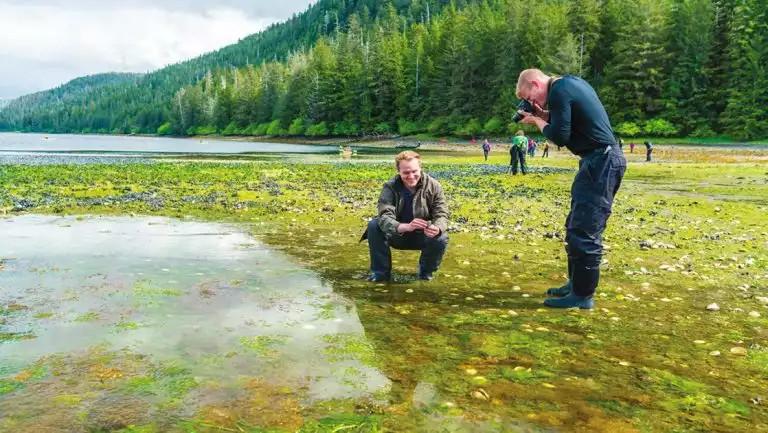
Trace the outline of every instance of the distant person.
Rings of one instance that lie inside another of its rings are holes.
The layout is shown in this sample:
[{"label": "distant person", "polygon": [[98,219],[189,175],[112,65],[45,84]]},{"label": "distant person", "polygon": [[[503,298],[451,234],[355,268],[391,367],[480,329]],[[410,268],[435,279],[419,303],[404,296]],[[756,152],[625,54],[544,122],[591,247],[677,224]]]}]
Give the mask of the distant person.
[{"label": "distant person", "polygon": [[487,138],[486,138],[483,143],[482,148],[484,154],[484,158],[486,162],[488,159],[488,155],[491,150],[491,146]]},{"label": "distant person", "polygon": [[619,138],[618,142],[620,150],[623,152],[623,150],[625,143],[623,139],[624,138]]},{"label": "distant person", "polygon": [[630,142],[630,149],[631,153],[634,153],[635,144],[634,142]]},{"label": "distant person", "polygon": [[370,257],[370,274],[368,281],[383,282],[391,280],[391,248],[409,250],[421,250],[418,268],[418,278],[422,280],[432,280],[434,272],[438,269],[448,244],[447,227],[449,212],[442,187],[439,182],[422,171],[421,155],[412,151],[403,151],[395,157],[396,167],[398,174],[384,184],[378,202],[378,216],[370,221],[362,239],[368,238]]},{"label": "distant person", "polygon": [[511,158],[510,163],[511,174],[516,175],[518,171],[518,164],[520,165],[520,169],[523,175],[527,175],[526,154],[528,143],[528,139],[520,129],[516,134],[512,141],[512,144],[510,148],[510,154]]},{"label": "distant person", "polygon": [[528,140],[528,149],[527,149],[529,158],[530,157],[533,157],[535,152],[535,143],[533,139],[529,137]]},{"label": "distant person", "polygon": [[550,143],[549,140],[545,140],[544,144],[542,157],[544,158],[548,157],[550,147]]},{"label": "distant person", "polygon": [[650,162],[652,158],[653,144],[648,140],[647,139],[644,143],[646,147],[646,162]]}]

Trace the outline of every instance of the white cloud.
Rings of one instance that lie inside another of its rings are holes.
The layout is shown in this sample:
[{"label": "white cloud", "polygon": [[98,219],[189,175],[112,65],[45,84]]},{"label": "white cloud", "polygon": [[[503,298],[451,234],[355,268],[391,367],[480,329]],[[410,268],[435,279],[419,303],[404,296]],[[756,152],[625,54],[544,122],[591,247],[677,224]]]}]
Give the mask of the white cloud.
[{"label": "white cloud", "polygon": [[[112,71],[146,72],[220,48],[261,30],[279,18],[250,16],[245,10],[213,4],[206,9],[195,10],[190,8],[167,10],[142,4],[138,6],[101,6],[71,2],[66,6],[58,4],[22,4],[9,0],[0,0],[0,57],[5,64],[0,66],[1,97],[13,96],[54,86],[81,75]],[[29,71],[27,65],[35,65],[35,72]],[[307,6],[304,2],[296,8]]]}]

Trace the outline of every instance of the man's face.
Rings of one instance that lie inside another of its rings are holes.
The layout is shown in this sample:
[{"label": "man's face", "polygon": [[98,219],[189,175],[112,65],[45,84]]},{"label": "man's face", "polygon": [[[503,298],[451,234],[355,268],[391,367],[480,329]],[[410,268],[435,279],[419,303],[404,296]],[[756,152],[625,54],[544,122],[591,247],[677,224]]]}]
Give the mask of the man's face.
[{"label": "man's face", "polygon": [[522,99],[526,100],[532,104],[539,107],[544,107],[546,103],[547,95],[547,83],[537,80],[533,80],[530,87],[525,88],[521,90],[521,95]]},{"label": "man's face", "polygon": [[415,188],[421,177],[421,164],[420,160],[413,158],[415,159],[405,160],[399,162],[398,172],[406,187],[411,188]]}]

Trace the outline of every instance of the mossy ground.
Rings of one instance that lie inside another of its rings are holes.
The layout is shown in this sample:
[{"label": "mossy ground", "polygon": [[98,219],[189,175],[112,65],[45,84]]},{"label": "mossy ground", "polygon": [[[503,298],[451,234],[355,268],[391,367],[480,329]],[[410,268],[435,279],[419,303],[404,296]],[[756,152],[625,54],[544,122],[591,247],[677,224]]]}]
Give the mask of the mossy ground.
[{"label": "mossy ground", "polygon": [[[61,214],[149,214],[238,223],[322,276],[339,293],[354,301],[367,340],[339,336],[331,342],[330,354],[342,360],[349,353],[373,365],[392,381],[392,389],[379,400],[309,403],[301,387],[273,387],[256,377],[244,379],[239,394],[227,397],[214,383],[200,383],[185,370],[130,354],[99,350],[42,360],[20,372],[0,372],[0,392],[7,407],[22,408],[29,399],[45,400],[45,414],[2,412],[0,429],[33,431],[67,424],[74,431],[154,432],[159,431],[467,431],[700,432],[768,431],[768,306],[759,300],[768,294],[768,153],[758,149],[657,148],[654,163],[644,163],[642,153],[628,154],[629,167],[604,238],[607,249],[595,311],[557,311],[540,308],[545,288],[565,282],[564,224],[576,159],[553,149],[551,159],[530,159],[534,174],[514,177],[504,173],[507,152],[494,151],[487,165],[477,153],[424,153],[425,169],[442,181],[452,210],[449,250],[434,282],[415,281],[416,252],[395,252],[395,283],[385,285],[364,282],[368,264],[367,246],[357,242],[374,207],[382,183],[394,174],[392,162],[172,162],[147,165],[0,167],[0,209],[11,215],[20,211]],[[27,337],[2,331],[22,306],[0,305],[0,342]],[[269,352],[280,340],[241,341],[246,350]],[[189,399],[206,399],[212,401],[193,413],[183,410]],[[721,305],[718,312],[704,311],[712,301]],[[127,322],[114,332],[142,325]],[[747,356],[730,352],[735,347],[747,349]],[[76,320],[97,320],[99,316],[83,315]]]}]

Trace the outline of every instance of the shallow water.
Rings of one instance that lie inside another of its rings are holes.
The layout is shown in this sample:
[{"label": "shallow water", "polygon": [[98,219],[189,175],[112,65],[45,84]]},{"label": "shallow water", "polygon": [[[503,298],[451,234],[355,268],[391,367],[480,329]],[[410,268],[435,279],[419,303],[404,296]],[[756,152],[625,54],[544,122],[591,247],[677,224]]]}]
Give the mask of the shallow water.
[{"label": "shallow water", "polygon": [[[93,349],[139,354],[152,362],[170,363],[189,372],[199,382],[214,381],[223,387],[233,387],[240,377],[258,377],[271,384],[305,386],[310,400],[366,396],[389,385],[386,378],[360,360],[346,355],[341,361],[329,354],[328,347],[340,337],[366,344],[354,303],[332,292],[316,275],[301,268],[233,226],[177,221],[161,218],[54,217],[29,215],[0,220],[0,237],[3,241],[4,270],[0,275],[0,304],[16,310],[1,331],[20,337],[0,344],[0,377],[16,374],[25,366],[43,356],[81,354]],[[18,409],[0,402],[0,412],[8,414]]]}]

